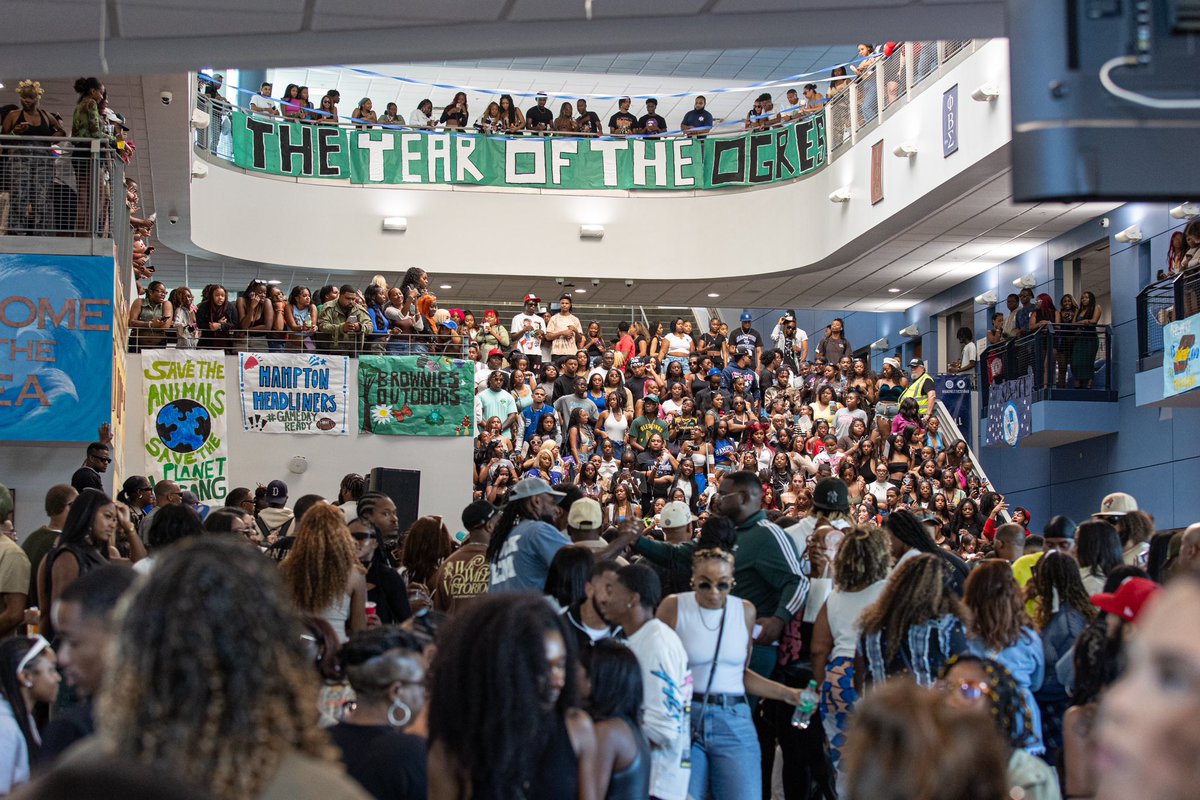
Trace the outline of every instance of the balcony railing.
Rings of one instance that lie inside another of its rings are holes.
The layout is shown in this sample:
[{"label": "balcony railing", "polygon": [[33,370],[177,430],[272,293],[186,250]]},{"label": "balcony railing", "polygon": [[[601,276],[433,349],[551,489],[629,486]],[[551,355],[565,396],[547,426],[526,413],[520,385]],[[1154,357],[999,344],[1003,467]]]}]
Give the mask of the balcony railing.
[{"label": "balcony railing", "polygon": [[981,414],[987,413],[990,384],[1025,375],[1032,370],[1034,378],[1034,400],[1066,400],[1112,402],[1118,399],[1113,380],[1111,349],[1111,326],[1069,325],[1049,324],[1031,334],[990,346],[984,350],[980,362]]},{"label": "balcony railing", "polygon": [[[988,40],[906,42],[898,45],[890,56],[881,56],[862,74],[847,76],[848,85],[825,101],[823,109],[815,112],[826,116],[826,161],[832,161],[857,142],[859,137],[940,77],[952,70],[962,59],[981,48]],[[209,114],[211,124],[205,129],[195,131],[195,148],[210,157],[232,162],[234,158],[230,129],[231,113],[235,110],[250,112],[234,100],[211,97],[202,93],[195,97],[196,108]],[[717,124],[708,137],[739,136],[745,134],[740,119]],[[563,136],[571,138],[604,137],[608,134],[561,133],[554,131],[538,131],[539,136]],[[777,103],[773,115],[798,113],[784,102]],[[797,118],[804,119],[814,113],[806,107],[801,107]],[[377,123],[372,126],[412,130],[421,130],[410,126],[385,126]],[[678,133],[664,138],[681,138],[689,135]],[[473,128],[457,129],[464,133],[474,133]],[[357,126],[346,123],[340,127],[353,128]]]},{"label": "balcony railing", "polygon": [[1192,269],[1171,277],[1165,278],[1148,285],[1138,294],[1136,303],[1137,311],[1139,361],[1138,368],[1140,372],[1162,367],[1163,337],[1163,326],[1175,320],[1180,320],[1200,312],[1200,269]]},{"label": "balcony railing", "polygon": [[124,182],[124,164],[113,149],[98,139],[21,136],[0,136],[0,236],[65,236],[121,239],[129,236],[129,214],[126,204]]},{"label": "balcony railing", "polygon": [[298,333],[286,331],[232,330],[213,332],[198,338],[196,328],[183,321],[179,327],[134,327],[129,330],[128,352],[137,353],[144,349],[170,348],[183,349],[216,350],[232,354],[240,352],[275,352],[312,353],[353,356],[366,355],[445,355],[466,359],[471,343],[456,335],[402,334],[376,334],[365,331],[349,333]]}]

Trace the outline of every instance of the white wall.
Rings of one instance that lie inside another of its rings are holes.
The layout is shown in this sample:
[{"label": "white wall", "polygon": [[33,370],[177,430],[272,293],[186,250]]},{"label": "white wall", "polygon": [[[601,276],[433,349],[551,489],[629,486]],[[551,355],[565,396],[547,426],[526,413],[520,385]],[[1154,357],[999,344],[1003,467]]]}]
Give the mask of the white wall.
[{"label": "white wall", "polygon": [[[246,174],[225,162],[215,161],[206,179],[191,182],[191,236],[197,247],[229,257],[308,268],[354,268],[366,271],[394,271],[398,265],[418,265],[445,273],[508,275],[517,270],[540,278],[562,275],[566,264],[575,277],[646,278],[646,264],[653,263],[655,278],[710,279],[737,274],[757,274],[834,266],[826,259],[1005,146],[1009,140],[1008,42],[994,39],[914,97],[830,166],[806,179],[764,188],[699,192],[593,192],[475,187],[384,188]],[[946,159],[941,156],[941,106],[943,90],[959,83],[960,150]],[[870,205],[870,147],[882,138],[885,143],[885,200]],[[985,82],[999,85],[1002,99],[988,104],[970,100],[971,91]],[[580,241],[578,225],[595,222],[607,226],[603,241]],[[387,216],[408,217],[405,234],[382,233],[380,220]],[[920,154],[910,160],[895,158],[891,149],[903,142],[916,143]],[[849,185],[853,200],[839,205],[827,201],[831,191]],[[494,257],[497,248],[515,248],[518,261]],[[538,258],[523,257],[532,246],[543,254]]]},{"label": "white wall", "polygon": [[[251,488],[278,478],[288,483],[290,503],[304,494],[317,493],[331,500],[335,498],[343,475],[353,471],[365,475],[374,467],[421,470],[420,514],[441,514],[452,529],[460,525],[461,511],[471,500],[473,439],[469,437],[391,437],[357,433],[357,416],[352,414],[350,434],[340,437],[291,434],[250,433],[243,430],[238,392],[236,356],[228,356],[226,373],[228,404],[227,431],[229,488],[244,486]],[[129,355],[126,409],[128,414],[125,441],[126,464],[123,475],[135,474],[144,469],[143,394],[139,355]],[[288,463],[297,455],[306,457],[309,468],[299,476],[288,471]],[[351,359],[350,408],[357,408],[356,360]]]},{"label": "white wall", "polygon": [[[86,455],[86,444],[53,445],[7,444],[0,449],[0,482],[12,490],[16,501],[14,524],[19,541],[45,523],[44,500],[48,489],[57,484],[69,484],[73,473],[81,466]],[[111,474],[102,477],[107,490],[111,490]]]}]

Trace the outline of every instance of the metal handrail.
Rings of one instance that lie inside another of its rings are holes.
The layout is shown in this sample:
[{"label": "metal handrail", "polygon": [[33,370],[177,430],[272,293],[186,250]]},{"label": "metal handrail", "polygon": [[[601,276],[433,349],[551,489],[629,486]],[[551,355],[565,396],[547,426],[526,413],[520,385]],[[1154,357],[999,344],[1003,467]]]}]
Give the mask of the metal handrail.
[{"label": "metal handrail", "polygon": [[[935,404],[935,416],[939,421],[940,429],[952,437],[951,441],[966,440],[952,415],[941,399],[936,399]],[[969,442],[967,442],[967,455],[975,474],[980,478],[981,486],[988,487],[995,491],[993,486]],[[1007,511],[1000,512],[1005,522],[1012,521]]]}]

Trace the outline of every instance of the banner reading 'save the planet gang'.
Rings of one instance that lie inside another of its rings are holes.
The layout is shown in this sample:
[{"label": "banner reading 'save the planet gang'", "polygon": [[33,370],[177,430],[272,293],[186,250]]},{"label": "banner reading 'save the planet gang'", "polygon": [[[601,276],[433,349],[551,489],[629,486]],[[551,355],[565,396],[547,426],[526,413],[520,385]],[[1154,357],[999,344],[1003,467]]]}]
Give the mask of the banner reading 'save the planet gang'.
[{"label": "banner reading 'save the planet gang'", "polygon": [[146,475],[153,484],[161,480],[173,480],[183,489],[193,491],[201,501],[222,500],[227,492],[226,400],[224,354],[192,350],[161,349],[143,351],[141,355],[145,420]]}]

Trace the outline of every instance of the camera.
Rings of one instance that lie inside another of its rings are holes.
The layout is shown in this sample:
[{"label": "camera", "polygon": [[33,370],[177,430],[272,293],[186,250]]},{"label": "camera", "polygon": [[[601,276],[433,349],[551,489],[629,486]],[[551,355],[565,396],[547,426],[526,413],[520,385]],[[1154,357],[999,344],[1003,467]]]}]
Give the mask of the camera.
[{"label": "camera", "polygon": [[627,287],[631,287],[634,285],[634,281],[631,279],[626,279],[623,284]]},{"label": "camera", "polygon": [[165,91],[160,92],[160,99],[163,105],[171,105],[173,98],[173,93],[169,91]]},{"label": "camera", "polygon": [[1109,227],[1110,221],[1108,217],[1102,217],[1099,222],[1100,227],[1105,229]]},{"label": "camera", "polygon": [[593,287],[597,287],[600,285],[600,281],[598,278],[595,278],[591,279],[591,284]]},{"label": "camera", "polygon": [[170,215],[168,218],[169,223],[173,225],[177,224],[180,220],[179,215]]}]

